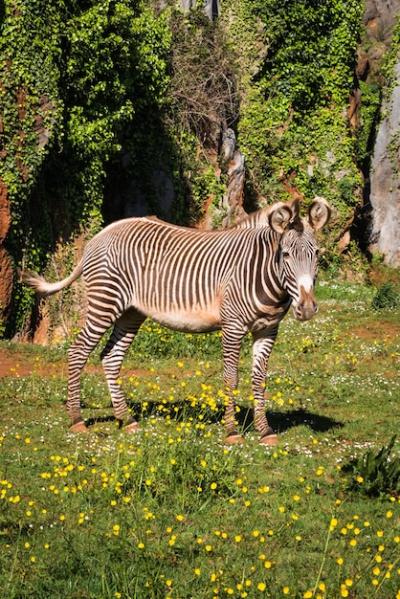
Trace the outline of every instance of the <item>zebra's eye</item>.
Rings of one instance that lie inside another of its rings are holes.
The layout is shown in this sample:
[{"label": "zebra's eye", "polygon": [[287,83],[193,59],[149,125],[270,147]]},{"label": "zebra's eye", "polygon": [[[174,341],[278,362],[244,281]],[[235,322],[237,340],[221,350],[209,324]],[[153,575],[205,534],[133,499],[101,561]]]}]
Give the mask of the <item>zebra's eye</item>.
[{"label": "zebra's eye", "polygon": [[284,259],[288,259],[290,256],[289,252],[285,251],[282,251],[282,255]]}]

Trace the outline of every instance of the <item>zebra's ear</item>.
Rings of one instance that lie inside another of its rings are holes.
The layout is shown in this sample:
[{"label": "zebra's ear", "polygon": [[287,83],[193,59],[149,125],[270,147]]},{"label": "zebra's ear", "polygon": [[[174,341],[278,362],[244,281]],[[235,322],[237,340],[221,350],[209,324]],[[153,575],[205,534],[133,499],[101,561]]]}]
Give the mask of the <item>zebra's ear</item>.
[{"label": "zebra's ear", "polygon": [[308,214],[308,220],[311,226],[315,231],[319,230],[327,224],[330,219],[331,215],[331,209],[328,203],[324,198],[320,197],[315,197],[309,209]]},{"label": "zebra's ear", "polygon": [[269,225],[276,233],[282,234],[286,228],[289,224],[293,217],[291,209],[286,205],[282,203],[279,203],[273,206],[268,216]]}]

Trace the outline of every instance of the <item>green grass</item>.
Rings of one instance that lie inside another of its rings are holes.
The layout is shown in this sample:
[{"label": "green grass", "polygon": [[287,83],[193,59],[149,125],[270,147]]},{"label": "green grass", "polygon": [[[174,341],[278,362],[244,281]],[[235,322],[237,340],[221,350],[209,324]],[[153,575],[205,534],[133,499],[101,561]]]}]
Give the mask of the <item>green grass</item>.
[{"label": "green grass", "polygon": [[[69,433],[63,404],[66,393],[66,347],[53,349],[4,343],[0,346],[19,366],[0,381],[1,413],[0,438],[0,596],[7,598],[124,598],[301,597],[400,598],[400,500],[394,493],[370,499],[340,469],[353,457],[386,444],[399,429],[400,310],[375,311],[370,307],[373,290],[361,286],[322,286],[320,312],[312,322],[301,324],[288,317],[284,322],[270,362],[268,385],[270,421],[281,437],[278,448],[260,447],[251,420],[250,347],[246,342],[242,360],[238,418],[247,436],[242,447],[225,448],[223,441],[220,340],[218,335],[183,336],[152,325],[143,330],[130,352],[120,380],[141,423],[141,431],[130,438],[116,428],[96,352],[83,379],[84,416],[92,423],[90,436],[76,437]],[[18,376],[18,370],[28,366],[29,374]],[[392,452],[399,456],[398,440]]]}]

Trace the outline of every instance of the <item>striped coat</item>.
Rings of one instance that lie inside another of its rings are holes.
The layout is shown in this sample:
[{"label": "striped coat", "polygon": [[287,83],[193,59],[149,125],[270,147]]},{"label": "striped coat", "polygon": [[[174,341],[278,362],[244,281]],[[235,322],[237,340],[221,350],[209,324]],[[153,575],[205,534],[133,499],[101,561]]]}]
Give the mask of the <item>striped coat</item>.
[{"label": "striped coat", "polygon": [[111,224],[94,237],[86,246],[83,258],[68,278],[56,283],[48,283],[40,276],[27,274],[24,280],[43,295],[49,295],[65,287],[83,273],[87,288],[88,307],[85,325],[69,351],[69,375],[67,408],[72,421],[72,431],[86,430],[80,412],[79,378],[83,367],[90,353],[107,329],[113,325],[113,332],[102,354],[103,364],[116,416],[120,421],[127,420],[127,430],[135,430],[138,425],[128,417],[127,405],[117,380],[124,354],[147,316],[168,327],[183,332],[202,332],[222,329],[224,382],[230,393],[225,418],[228,442],[237,442],[242,439],[235,429],[233,392],[238,382],[237,371],[241,342],[246,333],[251,332],[254,338],[252,379],[255,402],[255,424],[264,443],[274,443],[276,439],[265,416],[264,383],[268,359],[281,321],[291,305],[298,320],[310,319],[316,311],[313,289],[317,266],[317,248],[314,231],[327,222],[331,211],[324,200],[318,199],[311,206],[307,219],[300,219],[298,203],[279,203],[246,219],[236,227],[221,231],[202,231],[172,225],[151,217],[125,219]]}]

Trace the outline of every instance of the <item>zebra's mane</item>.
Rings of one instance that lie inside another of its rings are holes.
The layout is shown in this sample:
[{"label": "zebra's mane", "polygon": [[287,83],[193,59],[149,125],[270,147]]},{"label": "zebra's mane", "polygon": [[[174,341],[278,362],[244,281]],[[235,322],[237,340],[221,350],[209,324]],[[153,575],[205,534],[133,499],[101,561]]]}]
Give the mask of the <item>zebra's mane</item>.
[{"label": "zebra's mane", "polygon": [[[260,209],[241,218],[236,224],[226,228],[225,230],[269,227],[268,215],[271,209],[271,206],[266,208]],[[181,229],[183,227],[163,220],[154,215],[141,217],[145,220],[157,223],[161,225],[170,227],[171,228]],[[211,233],[220,232],[220,230],[205,231]]]},{"label": "zebra's mane", "polygon": [[[268,206],[268,207],[260,209],[249,214],[243,217],[235,224],[230,226],[225,230],[234,229],[239,229],[269,227],[268,216],[271,210],[272,206]],[[143,219],[154,222],[174,228],[182,228],[181,226],[164,221],[156,216],[154,215],[142,217]],[[213,232],[212,230],[207,232]]]},{"label": "zebra's mane", "polygon": [[269,227],[268,215],[269,215],[271,207],[262,208],[243,217],[234,225],[230,228],[242,228],[265,227]]}]

